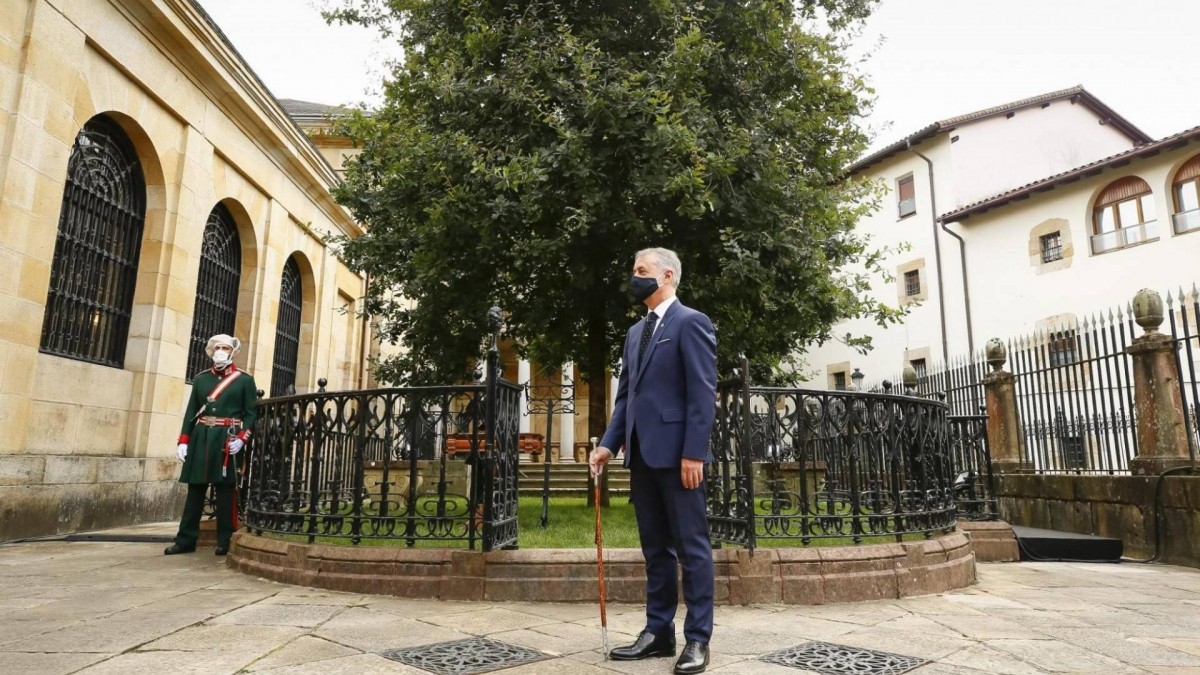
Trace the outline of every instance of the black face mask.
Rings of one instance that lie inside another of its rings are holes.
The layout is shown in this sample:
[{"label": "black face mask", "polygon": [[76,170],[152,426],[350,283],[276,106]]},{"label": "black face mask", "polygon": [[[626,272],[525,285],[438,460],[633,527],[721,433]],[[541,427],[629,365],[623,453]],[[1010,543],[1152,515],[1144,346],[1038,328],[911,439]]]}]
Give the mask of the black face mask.
[{"label": "black face mask", "polygon": [[641,277],[634,275],[630,278],[629,289],[630,294],[639,302],[643,302],[658,290],[659,286],[656,277]]}]

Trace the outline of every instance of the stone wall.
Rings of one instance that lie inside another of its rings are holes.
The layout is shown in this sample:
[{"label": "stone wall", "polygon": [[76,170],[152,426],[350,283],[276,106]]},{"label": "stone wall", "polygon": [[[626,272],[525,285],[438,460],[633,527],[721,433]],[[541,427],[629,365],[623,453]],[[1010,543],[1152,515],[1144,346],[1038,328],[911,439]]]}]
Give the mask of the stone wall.
[{"label": "stone wall", "polygon": [[[300,267],[304,292],[295,385],[298,392],[313,391],[324,376],[335,390],[362,379],[362,342],[371,335],[346,307],[363,294],[364,279],[341,263],[325,234],[355,235],[362,230],[328,192],[338,176],[194,3],[183,0],[127,0],[123,2],[60,2],[53,0],[10,0],[0,4],[0,430],[0,540],[176,517],[179,507],[174,452],[189,391],[187,365],[206,221],[217,203],[230,210],[242,246],[234,332],[244,343],[237,364],[254,375],[259,388],[271,391],[282,272],[290,258]],[[44,352],[41,342],[69,160],[79,130],[98,114],[116,124],[131,142],[144,178],[146,204],[134,285],[124,355],[115,366]]]},{"label": "stone wall", "polygon": [[126,525],[177,519],[180,515],[186,490],[178,483],[179,465],[175,460],[136,458],[40,455],[36,456],[0,456],[0,541],[53,534],[83,531]]},{"label": "stone wall", "polygon": [[[996,476],[996,489],[1002,517],[1011,524],[1117,538],[1124,542],[1124,555],[1133,558],[1148,558],[1154,554],[1154,505],[1157,476],[1108,476],[1008,474]],[[1161,562],[1200,567],[1200,476],[1177,476],[1169,476],[1163,481],[1159,505],[1161,522],[1160,542]]]}]

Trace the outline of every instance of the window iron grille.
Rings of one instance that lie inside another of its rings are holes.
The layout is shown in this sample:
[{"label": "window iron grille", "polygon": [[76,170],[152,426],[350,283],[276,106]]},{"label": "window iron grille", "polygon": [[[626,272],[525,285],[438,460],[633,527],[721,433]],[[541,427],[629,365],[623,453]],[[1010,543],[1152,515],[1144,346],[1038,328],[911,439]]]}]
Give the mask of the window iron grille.
[{"label": "window iron grille", "polygon": [[76,137],[69,159],[40,343],[41,352],[119,368],[124,364],[145,217],[146,195],[144,176],[136,151],[127,135],[113,120],[101,115],[90,119]]},{"label": "window iron grille", "polygon": [[1061,240],[1061,232],[1057,231],[1050,234],[1044,235],[1040,237],[1042,263],[1048,263],[1063,259],[1063,252]]},{"label": "window iron grille", "polygon": [[919,271],[915,271],[904,272],[904,277],[905,293],[906,297],[915,297],[920,295],[921,289],[920,278]]},{"label": "window iron grille", "polygon": [[186,374],[188,383],[195,374],[207,367],[208,361],[205,349],[209,337],[222,333],[232,335],[235,329],[238,294],[240,286],[241,258],[240,239],[231,212],[219,202],[211,211],[204,231]]},{"label": "window iron grille", "polygon": [[295,392],[297,364],[300,342],[300,333],[303,302],[303,291],[300,270],[296,261],[293,257],[288,260],[284,268],[281,285],[271,389],[271,396],[284,396],[290,387]]}]

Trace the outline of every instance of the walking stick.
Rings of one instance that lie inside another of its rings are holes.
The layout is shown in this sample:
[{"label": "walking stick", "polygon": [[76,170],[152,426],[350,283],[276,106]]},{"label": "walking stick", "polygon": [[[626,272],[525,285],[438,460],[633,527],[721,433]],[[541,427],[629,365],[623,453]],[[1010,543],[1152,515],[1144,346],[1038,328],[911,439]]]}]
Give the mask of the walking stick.
[{"label": "walking stick", "polygon": [[[600,612],[602,635],[602,644],[605,662],[609,659],[606,611],[606,587],[603,557],[603,548],[601,510],[600,477],[599,473],[603,472],[603,466],[600,466],[596,476],[592,476],[594,495],[595,519],[595,539],[597,554],[598,577]],[[592,450],[596,449],[598,442],[598,438],[592,437],[590,441]]]}]

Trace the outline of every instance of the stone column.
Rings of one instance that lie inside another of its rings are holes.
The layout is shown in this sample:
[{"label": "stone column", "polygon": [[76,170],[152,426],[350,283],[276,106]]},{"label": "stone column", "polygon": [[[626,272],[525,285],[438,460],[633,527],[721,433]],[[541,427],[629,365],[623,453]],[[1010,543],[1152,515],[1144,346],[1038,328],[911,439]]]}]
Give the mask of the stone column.
[{"label": "stone column", "polygon": [[1144,289],[1134,297],[1133,310],[1135,320],[1146,332],[1134,340],[1125,352],[1132,357],[1138,454],[1129,464],[1133,475],[1151,475],[1189,463],[1187,427],[1178,379],[1177,356],[1173,337],[1157,332],[1163,321],[1163,301],[1157,292]]},{"label": "stone column", "polygon": [[[573,461],[575,421],[575,412],[561,414],[556,426],[560,429],[560,443],[559,456],[561,460]],[[575,369],[573,363],[566,363],[562,369],[562,382],[564,386],[574,382]],[[550,459],[547,452],[547,462]]]},{"label": "stone column", "polygon": [[530,381],[531,373],[530,361],[523,359],[519,359],[518,366],[517,383],[522,386],[520,404],[521,414],[519,424],[519,433],[530,433],[530,415],[527,414],[528,408],[528,393],[525,387]]},{"label": "stone column", "polygon": [[1001,340],[993,338],[986,345],[987,361],[993,371],[985,375],[984,381],[987,415],[987,432],[991,455],[991,466],[993,474],[1014,473],[1018,471],[1022,459],[1025,455],[1025,444],[1021,429],[1015,390],[1015,376],[1003,369],[1007,356],[1007,349]]}]

